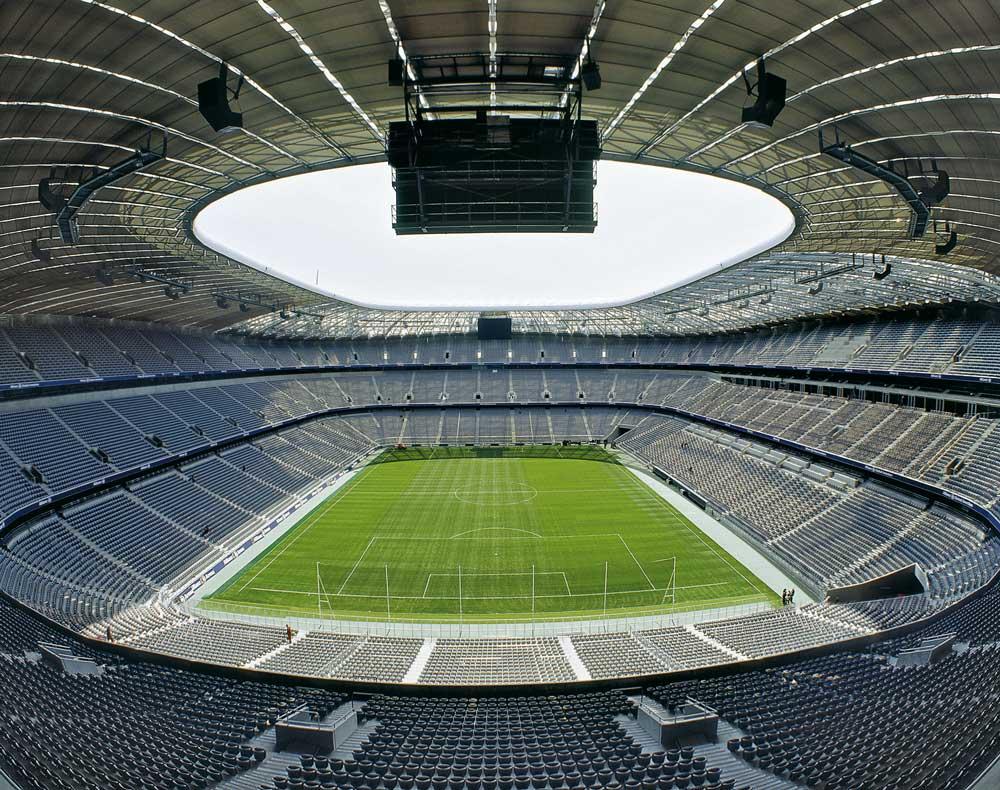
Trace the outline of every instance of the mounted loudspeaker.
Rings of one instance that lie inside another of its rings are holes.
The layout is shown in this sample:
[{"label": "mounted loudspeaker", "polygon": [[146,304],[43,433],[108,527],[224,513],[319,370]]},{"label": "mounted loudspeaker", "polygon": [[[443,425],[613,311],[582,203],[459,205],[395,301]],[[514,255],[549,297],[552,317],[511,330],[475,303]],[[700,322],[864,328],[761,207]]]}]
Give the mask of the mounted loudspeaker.
[{"label": "mounted loudspeaker", "polygon": [[[228,74],[228,67],[224,62],[220,66],[220,75],[201,82],[198,86],[198,104],[200,113],[215,131],[221,133],[230,133],[243,128],[243,114],[230,109],[227,84]],[[243,81],[242,74],[233,98],[238,98],[239,91]]]}]

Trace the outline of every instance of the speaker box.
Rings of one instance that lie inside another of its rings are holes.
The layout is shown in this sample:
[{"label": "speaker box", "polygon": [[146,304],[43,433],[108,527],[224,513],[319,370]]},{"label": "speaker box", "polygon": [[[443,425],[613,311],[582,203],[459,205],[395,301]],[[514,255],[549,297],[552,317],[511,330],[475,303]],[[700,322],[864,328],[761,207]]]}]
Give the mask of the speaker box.
[{"label": "speaker box", "polygon": [[742,122],[753,125],[771,127],[785,104],[787,84],[785,79],[774,74],[766,73],[759,78],[757,89],[758,93],[756,101],[752,106],[743,108],[742,117]]},{"label": "speaker box", "polygon": [[230,109],[228,98],[226,80],[222,77],[214,77],[198,84],[198,101],[199,111],[215,132],[224,133],[231,132],[243,127],[243,114]]},{"label": "speaker box", "polygon": [[946,255],[956,247],[958,239],[956,231],[950,231],[947,240],[943,243],[939,243],[935,245],[935,253],[938,255]]},{"label": "speaker box", "polygon": [[581,71],[581,76],[585,87],[587,91],[595,91],[601,88],[602,82],[598,64],[596,62],[590,61],[583,65]]},{"label": "speaker box", "polygon": [[38,200],[47,210],[53,213],[57,213],[63,209],[67,204],[67,199],[52,189],[50,185],[51,178],[47,177],[40,180],[38,186]]},{"label": "speaker box", "polygon": [[404,66],[403,59],[397,59],[388,60],[388,85],[391,86],[401,87],[404,82]]}]

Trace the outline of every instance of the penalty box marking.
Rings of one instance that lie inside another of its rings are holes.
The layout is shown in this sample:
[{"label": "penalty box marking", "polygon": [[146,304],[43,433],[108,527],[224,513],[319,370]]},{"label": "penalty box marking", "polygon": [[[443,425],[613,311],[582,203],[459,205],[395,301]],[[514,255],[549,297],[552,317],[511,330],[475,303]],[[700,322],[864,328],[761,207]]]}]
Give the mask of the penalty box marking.
[{"label": "penalty box marking", "polygon": [[[460,539],[467,535],[480,532],[497,531],[506,531],[522,533],[538,538],[544,538],[538,533],[528,530],[506,527],[487,527],[485,528],[479,528],[458,533],[449,537],[448,540]],[[551,536],[554,537],[567,537],[565,536]]]},{"label": "penalty box marking", "polygon": [[[556,572],[548,571],[527,572],[464,572],[460,574],[456,572],[432,572],[428,574],[423,593],[422,598],[427,599],[427,594],[432,578],[436,576],[455,578],[467,578],[513,576],[562,576],[565,587],[566,587],[567,595],[572,596],[566,573],[561,571]],[[494,598],[490,596],[484,599]],[[433,601],[439,598],[432,598]],[[526,596],[516,596],[522,598]]]},{"label": "penalty box marking", "polygon": [[[605,533],[582,535],[568,535],[543,537],[531,532],[526,536],[505,536],[503,540],[572,540],[602,538],[616,538],[622,544],[632,560],[639,569],[648,584],[651,591],[656,591],[656,587],[628,545],[619,533]],[[340,596],[372,546],[379,540],[424,541],[466,540],[473,541],[478,538],[466,537],[461,536],[469,533],[461,533],[447,538],[400,536],[372,536],[365,548],[354,564],[335,595]],[[508,575],[522,575],[529,572],[513,572]],[[319,565],[331,565],[320,561]],[[486,529],[508,529],[506,528],[482,528]],[[472,530],[468,532],[476,532],[480,530]],[[427,586],[425,583],[425,598]],[[561,572],[547,572],[551,573],[563,573]]]},{"label": "penalty box marking", "polygon": [[[267,587],[250,587],[249,591],[268,592],[313,597],[318,596],[326,599],[339,597],[343,598],[385,600],[385,594],[375,594],[345,593],[339,596],[329,593],[306,590],[295,590]],[[458,600],[458,596],[413,596],[391,595],[391,600]],[[512,596],[463,596],[463,600],[523,600],[530,597],[523,595]],[[658,588],[652,591],[645,588],[639,589],[609,591],[609,596],[618,595],[627,595],[652,592],[662,592],[669,588]],[[692,585],[678,586],[675,590],[685,590],[724,586],[730,582],[714,582]],[[251,606],[281,609],[281,605],[277,604],[255,603]],[[601,592],[576,594],[572,597],[599,597]],[[539,594],[535,598],[567,597],[563,594]],[[546,572],[552,574],[560,574],[563,572]],[[529,571],[524,575],[530,575]]]}]

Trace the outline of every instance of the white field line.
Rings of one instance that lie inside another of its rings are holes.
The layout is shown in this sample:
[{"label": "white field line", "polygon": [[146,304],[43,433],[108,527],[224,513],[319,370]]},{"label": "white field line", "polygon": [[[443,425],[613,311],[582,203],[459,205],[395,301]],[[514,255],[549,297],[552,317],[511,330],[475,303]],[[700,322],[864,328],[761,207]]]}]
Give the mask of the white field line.
[{"label": "white field line", "polygon": [[496,508],[501,507],[514,507],[528,503],[538,497],[538,491],[533,489],[532,492],[503,489],[505,490],[501,490],[497,489],[481,491],[491,496],[498,494],[520,495],[524,497],[515,501],[505,502],[492,502],[490,503],[478,502],[460,495],[461,490],[456,490],[451,494],[457,501],[478,507]]},{"label": "white field line", "polygon": [[372,536],[362,553],[358,558],[336,593],[338,596],[342,594],[344,588],[350,580],[370,548],[376,540],[378,536]]},{"label": "white field line", "polygon": [[544,538],[538,533],[523,529],[507,527],[485,527],[466,531],[450,536],[448,540],[458,539],[464,536],[480,532],[495,531],[504,531],[524,533],[537,538]]},{"label": "white field line", "polygon": [[[530,600],[531,594],[523,595],[493,596],[475,596],[463,595],[462,600],[490,601],[513,600]],[[458,600],[458,596],[418,596],[392,595],[389,600],[428,600],[433,601]],[[317,592],[302,590],[291,590],[275,588],[254,587],[252,591],[279,593],[304,596],[316,596]],[[600,590],[589,593],[568,594],[560,593],[536,594],[534,598],[599,597],[603,594]],[[663,592],[675,589],[671,587],[651,590],[645,588],[639,589],[609,591],[609,595],[622,595],[655,592]],[[385,595],[373,594],[345,593],[337,597],[344,598],[385,600]],[[677,587],[678,590],[696,589],[726,585],[730,582],[715,582]],[[281,609],[280,605],[253,604],[249,606],[269,606]],[[562,575],[562,572],[547,572],[553,575]]]},{"label": "white field line", "polygon": [[[606,538],[619,538],[618,533],[594,533],[596,534],[573,535],[557,535],[536,537],[515,535],[511,536],[503,536],[502,540],[512,541],[527,540],[564,540],[569,541],[583,539]],[[376,535],[375,539],[381,541],[441,541],[462,540],[473,541],[480,540],[479,538],[451,537],[427,537],[403,535]]]},{"label": "white field line", "polygon": [[[536,576],[561,576],[567,591],[568,595],[572,596],[566,573],[561,571],[551,571],[497,572],[463,572],[460,576],[464,579],[471,579],[481,577]],[[421,598],[429,600],[446,599],[448,598],[428,598],[427,593],[432,577],[455,578],[459,576],[458,572],[430,572],[427,577]],[[487,598],[472,598],[478,600],[486,600]],[[463,596],[463,599],[470,599],[470,596]],[[515,597],[532,597],[528,596],[512,596]]]},{"label": "white field line", "polygon": [[651,590],[655,590],[656,588],[653,582],[645,571],[643,567],[629,547],[625,540],[624,540],[619,533],[617,536],[634,562],[640,570],[649,585]]},{"label": "white field line", "polygon": [[[622,487],[610,488],[581,488],[567,489],[534,489],[539,494],[560,494],[605,493],[620,492]],[[423,490],[406,490],[406,496],[449,497],[454,496],[454,490],[429,489]],[[400,495],[399,489],[382,489],[366,488],[363,494],[371,494],[379,496],[392,495]],[[493,489],[477,489],[477,492],[495,494],[504,494],[527,493],[520,489],[514,489],[497,488]]]},{"label": "white field line", "polygon": [[321,517],[347,496],[349,492],[353,490],[372,467],[368,466],[361,470],[348,485],[333,493],[329,500],[316,510],[308,514],[303,522],[299,522],[294,528],[302,528],[301,532],[288,541],[276,554],[240,587],[240,593],[273,563],[282,556],[285,551],[318,523]]},{"label": "white field line", "polygon": [[[515,572],[517,571],[503,572],[481,572],[473,571],[467,572],[463,570],[461,575],[463,579],[479,577],[512,576],[532,576],[532,571]],[[561,571],[537,571],[533,574],[538,577],[553,575],[566,575]],[[453,577],[460,575],[456,572],[430,572],[428,576]]]},{"label": "white field line", "polygon": [[629,481],[633,490],[641,493],[644,497],[655,501],[664,510],[674,516],[674,521],[677,521],[740,577],[753,589],[758,593],[766,596],[771,592],[769,588],[762,592],[758,586],[735,566],[712,545],[699,530],[690,527],[686,518],[655,492],[651,490],[639,479],[631,473],[626,471],[629,476]]}]

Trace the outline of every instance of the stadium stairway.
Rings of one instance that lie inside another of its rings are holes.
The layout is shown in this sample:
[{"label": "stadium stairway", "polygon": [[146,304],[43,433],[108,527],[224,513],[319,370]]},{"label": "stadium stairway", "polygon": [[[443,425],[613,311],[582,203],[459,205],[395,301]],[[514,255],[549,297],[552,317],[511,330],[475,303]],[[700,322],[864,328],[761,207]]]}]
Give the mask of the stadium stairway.
[{"label": "stadium stairway", "polygon": [[797,783],[758,768],[734,756],[725,745],[729,739],[743,737],[746,733],[726,721],[720,720],[718,724],[717,742],[695,746],[695,754],[706,758],[708,762],[723,769],[726,776],[736,779],[737,787],[749,786],[756,790],[784,790],[800,787]]},{"label": "stadium stairway", "polygon": [[[302,764],[301,756],[299,752],[277,750],[276,729],[271,727],[248,742],[251,749],[265,749],[266,757],[252,769],[227,778],[215,786],[216,790],[258,790],[262,787],[273,787],[273,780],[275,776],[287,775],[289,766],[296,767]],[[354,750],[361,747],[370,735],[378,726],[378,720],[371,720],[358,727],[329,757],[333,759],[352,759]],[[321,723],[327,723],[338,719],[352,710],[360,710],[359,706],[354,701],[345,701],[321,719]]]},{"label": "stadium stairway", "polygon": [[[677,747],[690,747],[693,751],[693,757],[705,758],[707,764],[721,769],[723,775],[734,781],[737,788],[751,788],[755,790],[791,790],[801,785],[755,767],[736,757],[727,749],[726,744],[729,739],[747,734],[730,723],[719,719],[716,741],[712,742],[699,738],[678,742]],[[623,714],[615,717],[634,743],[641,746],[643,753],[650,754],[657,752],[662,748],[655,738],[645,731],[635,718]],[[656,700],[644,696],[643,704],[667,712]],[[639,705],[640,696],[629,696],[630,700]]]}]

